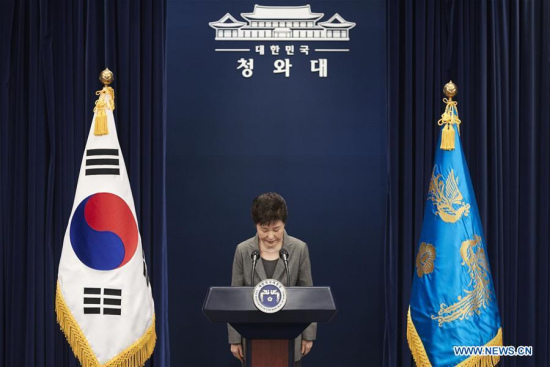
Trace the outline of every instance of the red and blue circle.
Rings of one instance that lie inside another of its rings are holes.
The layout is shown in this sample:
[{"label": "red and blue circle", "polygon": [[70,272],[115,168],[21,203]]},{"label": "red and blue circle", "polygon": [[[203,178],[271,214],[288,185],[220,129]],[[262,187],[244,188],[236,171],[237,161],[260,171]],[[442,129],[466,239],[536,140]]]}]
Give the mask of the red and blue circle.
[{"label": "red and blue circle", "polygon": [[78,206],[74,212],[70,227],[70,238],[73,250],[81,262],[91,268],[98,270],[112,270],[122,267],[132,258],[136,251],[139,237],[136,221],[132,212],[124,200],[118,196],[111,193],[96,193],[85,198]]}]

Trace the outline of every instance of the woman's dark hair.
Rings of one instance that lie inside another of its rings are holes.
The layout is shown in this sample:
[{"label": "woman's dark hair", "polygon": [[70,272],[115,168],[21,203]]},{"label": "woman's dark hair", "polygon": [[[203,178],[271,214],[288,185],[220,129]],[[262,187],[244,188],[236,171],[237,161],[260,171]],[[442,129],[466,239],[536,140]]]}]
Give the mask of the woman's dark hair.
[{"label": "woman's dark hair", "polygon": [[252,217],[254,224],[268,224],[280,220],[284,223],[286,223],[287,215],[287,206],[283,197],[276,193],[269,192],[258,196],[253,201],[251,209]]}]

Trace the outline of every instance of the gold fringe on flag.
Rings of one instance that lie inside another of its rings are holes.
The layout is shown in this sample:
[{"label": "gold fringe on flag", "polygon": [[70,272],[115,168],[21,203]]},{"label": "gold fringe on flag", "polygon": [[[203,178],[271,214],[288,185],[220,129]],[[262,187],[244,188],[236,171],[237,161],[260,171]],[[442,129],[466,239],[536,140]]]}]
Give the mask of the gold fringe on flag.
[{"label": "gold fringe on flag", "polygon": [[[432,367],[422,342],[419,336],[412,320],[409,307],[407,318],[407,340],[414,360],[418,367]],[[457,367],[493,367],[497,365],[500,360],[500,356],[479,356],[473,355],[468,358],[457,365]],[[484,346],[503,346],[502,332],[502,328],[499,329],[496,336]]]},{"label": "gold fringe on flag", "polygon": [[153,315],[152,323],[148,330],[136,342],[121,353],[106,363],[103,367],[125,367],[144,366],[146,361],[150,358],[155,347],[156,341],[155,320],[155,316]]},{"label": "gold fringe on flag", "polygon": [[[500,360],[500,356],[471,356],[456,366],[461,367],[492,367],[497,365]],[[485,346],[503,346],[502,329],[503,328],[499,328],[496,336],[490,341]]]},{"label": "gold fringe on flag", "polygon": [[63,298],[59,282],[58,281],[56,292],[56,302],[55,307],[58,323],[74,353],[83,367],[91,367],[100,366],[100,365],[87,340],[82,331],[70,312]]},{"label": "gold fringe on flag", "polygon": [[156,343],[155,320],[154,314],[152,323],[148,330],[132,345],[112,359],[103,365],[99,363],[86,338],[70,311],[64,300],[59,282],[57,284],[55,308],[59,325],[74,353],[83,367],[133,367],[144,366],[146,362],[152,354]]},{"label": "gold fringe on flag", "polygon": [[422,342],[420,338],[412,321],[410,314],[410,306],[409,308],[407,318],[407,339],[413,358],[416,363],[417,367],[430,367],[432,366],[427,355]]}]

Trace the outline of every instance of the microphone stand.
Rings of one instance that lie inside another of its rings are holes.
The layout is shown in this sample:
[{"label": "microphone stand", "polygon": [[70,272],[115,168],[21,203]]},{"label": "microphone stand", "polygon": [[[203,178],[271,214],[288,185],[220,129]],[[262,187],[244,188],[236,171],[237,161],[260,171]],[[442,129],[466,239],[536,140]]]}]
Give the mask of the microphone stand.
[{"label": "microphone stand", "polygon": [[287,287],[289,287],[289,270],[287,261],[284,261],[285,266],[286,270],[287,280]]},{"label": "microphone stand", "polygon": [[252,260],[252,264],[251,277],[250,276],[251,282],[251,286],[254,286],[254,274],[257,261],[259,256],[259,252],[256,250],[252,252],[251,256]]},{"label": "microphone stand", "polygon": [[281,249],[280,254],[280,256],[283,261],[285,267],[287,278],[287,287],[289,286],[290,282],[289,268],[288,263],[288,259],[289,255],[287,250],[285,249]]}]

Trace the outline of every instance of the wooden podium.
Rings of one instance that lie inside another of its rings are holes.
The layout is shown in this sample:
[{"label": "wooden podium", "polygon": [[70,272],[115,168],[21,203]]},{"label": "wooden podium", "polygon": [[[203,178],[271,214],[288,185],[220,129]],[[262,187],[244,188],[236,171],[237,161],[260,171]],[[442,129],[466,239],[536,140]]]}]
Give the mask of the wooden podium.
[{"label": "wooden podium", "polygon": [[337,312],[330,287],[286,287],[287,297],[286,305],[280,311],[270,314],[259,311],[254,305],[253,296],[254,287],[211,287],[208,292],[203,307],[203,312],[210,322],[230,323],[246,340],[245,349],[245,367],[294,367],[294,339],[299,335],[313,322],[329,322]]}]

